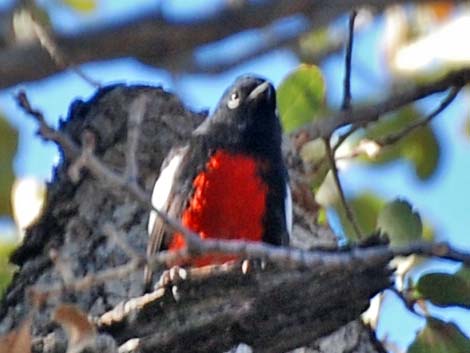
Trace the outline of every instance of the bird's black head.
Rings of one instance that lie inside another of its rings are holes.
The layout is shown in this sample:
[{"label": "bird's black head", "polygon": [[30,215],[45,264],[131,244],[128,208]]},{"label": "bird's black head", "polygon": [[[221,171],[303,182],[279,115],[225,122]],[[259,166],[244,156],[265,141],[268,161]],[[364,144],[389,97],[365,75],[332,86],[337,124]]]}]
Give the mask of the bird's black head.
[{"label": "bird's black head", "polygon": [[275,92],[274,88],[271,83],[261,78],[253,76],[242,76],[237,79],[225,92],[220,100],[217,108],[214,114],[213,118],[219,120],[224,120],[240,122],[265,118],[259,114],[265,115],[268,118],[275,114],[276,105]]},{"label": "bird's black head", "polygon": [[276,101],[275,90],[272,84],[268,80],[253,76],[242,76],[237,79],[232,86],[227,89],[220,100],[218,105],[207,127],[212,130],[212,134],[216,133],[220,143],[229,147],[233,145],[238,147],[243,146],[248,149],[262,150],[271,149],[273,146],[280,145],[281,131],[279,120],[276,114]]}]

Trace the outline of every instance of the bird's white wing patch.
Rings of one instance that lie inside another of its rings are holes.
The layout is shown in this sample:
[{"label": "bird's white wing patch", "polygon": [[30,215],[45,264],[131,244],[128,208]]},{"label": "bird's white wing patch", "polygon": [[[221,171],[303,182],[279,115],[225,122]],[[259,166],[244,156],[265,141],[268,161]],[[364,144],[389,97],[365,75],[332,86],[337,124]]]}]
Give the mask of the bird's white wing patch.
[{"label": "bird's white wing patch", "polygon": [[[160,175],[155,183],[153,190],[152,195],[151,201],[154,208],[158,210],[162,210],[166,205],[173,185],[175,174],[179,167],[184,154],[178,153],[172,158],[165,168],[161,171]],[[158,216],[157,216],[156,212],[152,210],[149,217],[148,228],[148,234],[151,235],[155,221]]]},{"label": "bird's white wing patch", "polygon": [[292,236],[293,218],[293,214],[292,197],[290,187],[288,183],[286,183],[286,187],[285,208],[285,213],[286,225],[289,236],[290,237]]}]

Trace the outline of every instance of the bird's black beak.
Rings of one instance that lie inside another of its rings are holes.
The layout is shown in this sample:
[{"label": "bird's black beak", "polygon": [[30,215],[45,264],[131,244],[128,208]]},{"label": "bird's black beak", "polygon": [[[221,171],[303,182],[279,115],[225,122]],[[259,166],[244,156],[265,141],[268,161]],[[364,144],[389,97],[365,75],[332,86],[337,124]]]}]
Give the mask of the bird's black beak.
[{"label": "bird's black beak", "polygon": [[267,81],[265,81],[263,82],[254,88],[248,96],[248,101],[254,100],[264,94],[270,95],[271,93],[271,86],[269,82]]}]

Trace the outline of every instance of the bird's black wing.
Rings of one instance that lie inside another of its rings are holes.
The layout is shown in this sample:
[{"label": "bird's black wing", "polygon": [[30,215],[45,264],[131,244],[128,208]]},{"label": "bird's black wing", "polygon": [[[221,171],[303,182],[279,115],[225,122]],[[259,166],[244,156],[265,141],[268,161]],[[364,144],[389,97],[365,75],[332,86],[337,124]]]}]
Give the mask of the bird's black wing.
[{"label": "bird's black wing", "polygon": [[[189,146],[176,148],[172,150],[162,164],[160,174],[154,186],[152,194],[152,204],[154,208],[168,215],[172,219],[179,220],[189,197],[190,189],[187,184],[191,185],[189,181],[186,182],[181,179],[188,167],[191,159],[191,150]],[[155,210],[152,210],[149,217],[148,230],[149,237],[146,254],[148,258],[164,248],[167,241],[165,237],[169,232],[169,228],[163,219],[156,214]],[[152,277],[152,271],[146,267],[144,277],[144,282],[147,289],[151,285]]]}]

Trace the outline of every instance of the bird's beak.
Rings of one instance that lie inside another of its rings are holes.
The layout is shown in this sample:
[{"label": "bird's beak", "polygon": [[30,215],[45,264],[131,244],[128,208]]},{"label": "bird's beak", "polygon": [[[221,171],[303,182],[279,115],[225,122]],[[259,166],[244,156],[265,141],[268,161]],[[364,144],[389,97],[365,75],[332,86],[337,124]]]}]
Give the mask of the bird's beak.
[{"label": "bird's beak", "polygon": [[269,89],[270,84],[268,81],[264,81],[264,82],[260,84],[249,94],[248,99],[248,100],[252,100],[256,99],[259,95],[263,94],[265,91]]}]

